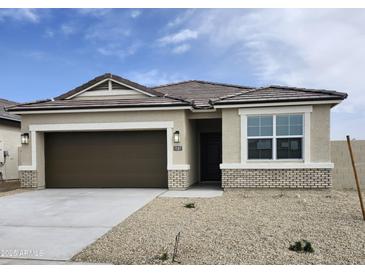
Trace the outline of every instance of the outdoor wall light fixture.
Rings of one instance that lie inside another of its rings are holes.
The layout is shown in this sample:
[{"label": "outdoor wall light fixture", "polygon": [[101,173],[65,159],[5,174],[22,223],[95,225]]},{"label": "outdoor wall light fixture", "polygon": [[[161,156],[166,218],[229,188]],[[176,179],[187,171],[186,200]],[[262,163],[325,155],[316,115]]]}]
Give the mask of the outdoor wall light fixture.
[{"label": "outdoor wall light fixture", "polygon": [[28,133],[24,133],[22,134],[21,135],[21,144],[28,144],[29,142],[29,134]]},{"label": "outdoor wall light fixture", "polygon": [[173,137],[174,143],[180,143],[180,132],[179,131],[175,131],[173,135]]}]

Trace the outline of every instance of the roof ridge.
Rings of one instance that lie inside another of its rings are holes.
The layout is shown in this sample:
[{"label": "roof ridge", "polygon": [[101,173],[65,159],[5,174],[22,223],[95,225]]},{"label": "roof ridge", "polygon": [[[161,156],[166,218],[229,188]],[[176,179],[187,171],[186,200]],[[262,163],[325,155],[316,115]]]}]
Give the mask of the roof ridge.
[{"label": "roof ridge", "polygon": [[186,81],[175,82],[164,84],[156,86],[151,86],[150,88],[154,89],[157,88],[165,87],[169,86],[182,84],[190,82],[193,82],[197,80],[184,80]]},{"label": "roof ridge", "polygon": [[178,85],[187,83],[192,82],[196,82],[204,84],[218,85],[223,86],[240,88],[247,89],[249,88],[250,89],[254,87],[240,85],[234,84],[230,84],[226,83],[216,82],[202,80],[198,80],[190,79],[192,80],[188,80],[177,82],[166,84],[161,85],[157,86],[153,86],[152,88],[160,88],[174,85]]}]

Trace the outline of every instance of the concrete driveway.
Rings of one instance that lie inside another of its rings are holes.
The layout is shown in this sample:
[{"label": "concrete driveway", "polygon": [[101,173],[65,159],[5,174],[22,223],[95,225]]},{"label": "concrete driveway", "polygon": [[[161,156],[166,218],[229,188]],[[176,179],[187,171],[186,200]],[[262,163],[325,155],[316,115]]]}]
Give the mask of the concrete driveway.
[{"label": "concrete driveway", "polygon": [[137,210],[165,191],[164,189],[47,189],[36,191],[27,192],[0,198],[0,258],[12,258],[54,260],[69,260],[73,256]]}]

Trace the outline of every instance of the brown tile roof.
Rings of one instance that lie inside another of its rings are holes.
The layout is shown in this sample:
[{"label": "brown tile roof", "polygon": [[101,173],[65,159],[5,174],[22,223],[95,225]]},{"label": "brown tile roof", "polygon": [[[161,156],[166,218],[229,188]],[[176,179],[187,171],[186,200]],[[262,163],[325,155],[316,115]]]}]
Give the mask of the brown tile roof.
[{"label": "brown tile roof", "polygon": [[165,97],[145,97],[147,98],[133,99],[117,99],[95,100],[46,100],[44,101],[17,105],[8,109],[10,111],[33,110],[55,110],[78,109],[118,108],[135,107],[157,107],[180,106],[189,106],[189,104],[185,102],[178,100]]},{"label": "brown tile roof", "polygon": [[222,97],[230,95],[234,95],[243,91],[252,89],[252,87],[243,86],[220,83],[211,82],[198,80],[191,80],[182,82],[170,84],[154,87],[152,88],[160,92],[175,98],[183,99],[188,101],[198,108],[207,107],[212,107],[208,101],[218,99]]},{"label": "brown tile roof", "polygon": [[335,91],[319,89],[311,89],[301,88],[282,86],[268,86],[270,87],[265,87],[254,89],[249,90],[236,95],[222,97],[212,102],[214,105],[229,104],[246,104],[255,103],[272,102],[305,101],[328,100],[342,100],[347,98],[347,94]]},{"label": "brown tile roof", "polygon": [[0,97],[0,119],[11,120],[11,121],[20,122],[21,120],[20,116],[18,115],[12,114],[7,112],[6,109],[8,107],[18,104],[17,102],[11,101],[5,99],[1,99]]},{"label": "brown tile roof", "polygon": [[[231,104],[243,104],[273,102],[288,102],[303,101],[326,100],[342,100],[346,98],[347,94],[334,91],[314,89],[310,89],[280,86],[273,86],[257,88],[196,80],[192,80],[149,88],[143,86],[112,74],[108,73],[97,77],[87,83],[51,100],[40,101],[9,107],[9,111],[14,111],[64,109],[110,108],[137,107],[191,106],[197,109],[202,109],[213,108],[214,105]],[[94,100],[70,100],[64,99],[77,93],[82,90],[108,78],[114,79],[129,86],[131,86],[155,96],[138,99],[116,99]]]},{"label": "brown tile roof", "polygon": [[129,80],[116,75],[114,75],[110,73],[105,73],[105,74],[98,76],[84,84],[63,94],[62,94],[54,99],[59,100],[65,99],[71,96],[76,94],[81,91],[103,80],[108,79],[113,79],[119,82],[135,88],[152,95],[158,96],[162,96],[164,95],[152,89]]}]

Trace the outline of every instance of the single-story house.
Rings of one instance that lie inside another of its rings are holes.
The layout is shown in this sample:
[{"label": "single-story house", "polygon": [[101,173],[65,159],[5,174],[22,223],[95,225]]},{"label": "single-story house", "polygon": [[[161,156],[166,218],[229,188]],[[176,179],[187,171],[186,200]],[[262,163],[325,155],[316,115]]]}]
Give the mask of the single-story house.
[{"label": "single-story house", "polygon": [[18,165],[18,150],[20,146],[20,141],[21,127],[20,116],[6,112],[5,109],[7,107],[18,104],[18,103],[4,99],[0,99],[0,182],[2,181],[19,180]]},{"label": "single-story house", "polygon": [[197,182],[215,182],[223,188],[255,187],[326,188],[331,186],[330,134],[330,109],[346,98],[348,94],[334,91],[275,86],[258,88],[193,80],[150,88],[109,73],[94,79],[53,99],[18,105],[8,108],[10,113],[22,115],[22,144],[19,169],[22,186],[42,188],[95,187],[154,187],[174,189],[185,189]]}]

